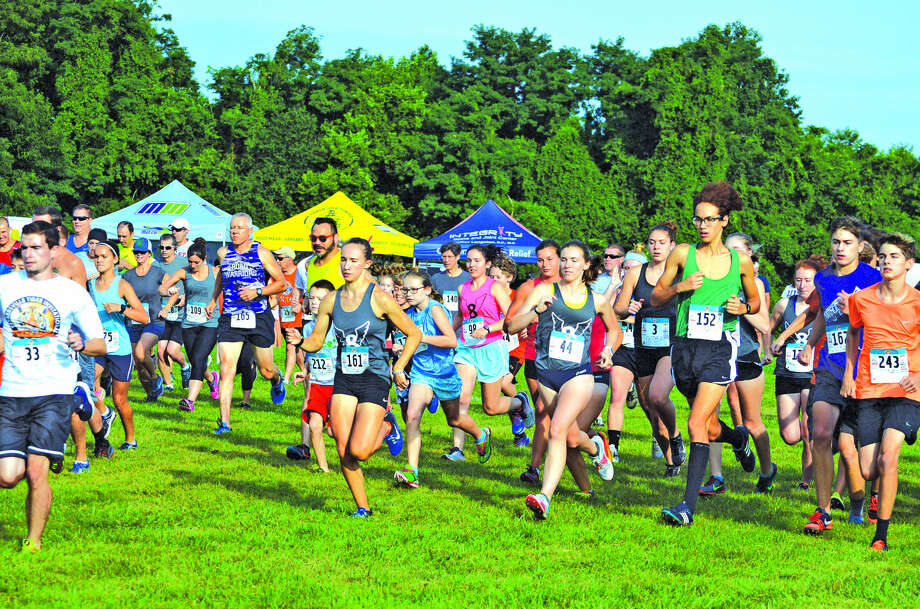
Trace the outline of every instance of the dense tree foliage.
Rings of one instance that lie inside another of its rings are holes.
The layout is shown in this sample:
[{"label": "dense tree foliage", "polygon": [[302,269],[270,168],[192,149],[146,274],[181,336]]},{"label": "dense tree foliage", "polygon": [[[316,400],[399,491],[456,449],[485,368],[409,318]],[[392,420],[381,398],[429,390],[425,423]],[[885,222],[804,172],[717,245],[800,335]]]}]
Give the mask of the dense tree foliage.
[{"label": "dense tree foliage", "polygon": [[226,210],[250,212],[261,226],[281,220],[341,190],[392,225],[420,238],[439,233],[491,197],[544,237],[579,237],[597,246],[613,239],[629,244],[641,241],[649,225],[668,218],[677,221],[684,239],[692,236],[690,200],[703,183],[724,178],[737,186],[747,203],[730,228],[751,233],[777,270],[786,274],[797,259],[826,248],[826,223],[835,216],[850,212],[882,227],[920,234],[920,159],[900,146],[884,152],[862,141],[857,133],[802,125],[797,99],[787,90],[787,77],[761,49],[759,34],[738,23],[708,27],[693,38],[642,57],[626,48],[624,38],[597,41],[590,54],[553,46],[550,38],[529,28],[517,33],[483,25],[475,27],[462,55],[445,65],[427,46],[404,58],[386,58],[358,48],[340,59],[323,59],[318,38],[306,25],[292,30],[270,55],[256,54],[244,65],[212,70],[209,101],[192,77],[193,62],[153,3],[128,0],[24,1],[0,4],[0,205],[6,214],[27,214],[36,205],[55,201],[66,209],[85,201],[103,213],[133,202],[177,177]]}]

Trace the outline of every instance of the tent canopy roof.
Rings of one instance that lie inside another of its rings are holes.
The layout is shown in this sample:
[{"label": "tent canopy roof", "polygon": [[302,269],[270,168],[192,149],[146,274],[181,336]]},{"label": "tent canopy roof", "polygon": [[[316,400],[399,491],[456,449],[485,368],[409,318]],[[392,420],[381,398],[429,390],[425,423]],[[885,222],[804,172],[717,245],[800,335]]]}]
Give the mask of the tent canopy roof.
[{"label": "tent canopy roof", "polygon": [[413,245],[417,240],[386,225],[356,204],[341,192],[337,192],[321,203],[285,220],[255,232],[254,238],[270,249],[275,250],[287,245],[296,251],[312,251],[309,235],[315,218],[330,217],[336,221],[340,238],[344,240],[354,237],[361,237],[369,240],[375,254],[411,257]]}]

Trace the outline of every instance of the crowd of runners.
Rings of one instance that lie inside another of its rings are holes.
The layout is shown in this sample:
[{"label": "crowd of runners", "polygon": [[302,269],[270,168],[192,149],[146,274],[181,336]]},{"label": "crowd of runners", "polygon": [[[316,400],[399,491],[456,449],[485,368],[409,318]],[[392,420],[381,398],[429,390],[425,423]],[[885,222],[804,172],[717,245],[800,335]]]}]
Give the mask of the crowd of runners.
[{"label": "crowd of runners", "polygon": [[[445,244],[441,249],[443,270],[432,275],[415,268],[377,267],[369,241],[356,237],[341,243],[334,219],[318,217],[310,228],[312,254],[299,262],[289,246],[272,252],[253,239],[252,219],[242,212],[230,219],[230,243],[212,255],[187,221],[177,219],[157,244],[134,236],[130,223],[119,224],[116,239],[92,227],[92,209],[82,204],[72,210],[74,234],[67,234],[60,209],[40,206],[14,242],[6,218],[0,218],[0,318],[3,325],[0,388],[0,485],[9,489],[27,479],[27,551],[38,550],[51,505],[49,472],[62,472],[67,443],[73,439],[73,474],[88,473],[87,423],[95,459],[140,447],[128,391],[134,373],[152,403],[170,393],[179,411],[194,412],[203,396],[220,402],[215,435],[232,433],[232,410],[247,407],[257,374],[269,381],[271,402],[281,404],[294,384],[304,387],[299,440],[285,451],[292,460],[314,460],[320,470],[329,471],[324,435],[331,434],[358,518],[372,515],[361,467],[385,442],[393,456],[405,452],[405,465],[394,473],[395,484],[412,489],[423,485],[421,417],[441,410],[454,435],[443,459],[465,461],[468,435],[480,464],[491,459],[493,443],[506,441],[521,451],[521,481],[535,488],[523,501],[539,520],[549,516],[555,490],[567,468],[582,496],[594,495],[585,456],[602,481],[613,480],[626,408],[638,405],[648,418],[653,456],[663,460],[665,477],[687,476],[683,497],[660,513],[669,525],[692,525],[698,498],[725,493],[721,445],[728,442],[743,471],[757,474],[753,491],[770,494],[778,473],[761,413],[766,367],[773,359],[779,436],[788,445],[801,444],[801,491],[814,486],[818,503],[803,532],[816,535],[833,527],[832,509],[845,509],[841,494],[849,493],[848,523],[875,523],[871,549],[884,551],[898,483],[898,459],[903,443],[913,444],[920,424],[920,295],[913,239],[868,226],[849,216],[829,224],[830,243],[814,243],[815,254],[800,261],[775,306],[765,277],[758,273],[758,247],[745,233],[724,234],[742,200],[728,183],[704,186],[692,203],[696,243],[677,243],[675,223],[651,225],[646,242],[629,251],[615,242],[597,256],[582,241],[542,241],[536,248],[537,276],[519,282],[517,264],[496,246]],[[671,394],[675,387],[690,404],[686,439]],[[508,416],[511,435],[499,440],[485,421]],[[116,448],[108,439],[117,418],[125,438]],[[233,403],[235,376],[242,375],[242,402]],[[470,410],[477,382],[482,409]],[[275,349],[284,349],[284,366],[275,364]],[[522,368],[527,390],[516,389]]]}]

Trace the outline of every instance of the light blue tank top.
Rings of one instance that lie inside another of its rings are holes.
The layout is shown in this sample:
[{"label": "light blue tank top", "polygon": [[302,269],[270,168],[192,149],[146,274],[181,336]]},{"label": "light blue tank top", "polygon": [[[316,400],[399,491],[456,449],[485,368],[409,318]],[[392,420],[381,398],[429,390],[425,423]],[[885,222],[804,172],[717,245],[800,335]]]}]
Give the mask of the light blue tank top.
[{"label": "light blue tank top", "polygon": [[232,245],[228,247],[221,264],[223,301],[223,314],[230,315],[242,310],[248,310],[258,314],[268,310],[268,302],[267,297],[257,298],[248,302],[241,300],[239,293],[241,289],[265,288],[267,275],[258,254],[259,242],[253,241],[251,247],[242,254],[237,253]]},{"label": "light blue tank top", "polygon": [[98,315],[102,323],[107,355],[131,355],[130,339],[125,326],[125,316],[121,313],[108,313],[104,307],[104,303],[126,304],[119,294],[119,285],[122,280],[121,276],[116,276],[108,289],[102,292],[97,292],[95,279],[89,283],[89,292],[96,306]]},{"label": "light blue tank top", "polygon": [[[421,343],[415,353],[412,360],[412,373],[418,372],[426,376],[441,378],[458,375],[453,357],[455,353],[453,349]],[[432,310],[437,307],[443,311],[448,320],[452,319],[452,315],[442,303],[430,299],[427,308],[417,312],[412,306],[407,313],[409,318],[418,326],[424,336],[441,336],[442,333],[434,321]]]},{"label": "light blue tank top", "polygon": [[208,320],[203,312],[213,295],[216,279],[211,266],[207,264],[207,277],[200,281],[194,278],[190,268],[186,268],[186,275],[183,282],[186,298],[186,304],[182,323],[182,327],[195,327],[199,326],[210,327],[218,327],[218,317],[216,313]]}]

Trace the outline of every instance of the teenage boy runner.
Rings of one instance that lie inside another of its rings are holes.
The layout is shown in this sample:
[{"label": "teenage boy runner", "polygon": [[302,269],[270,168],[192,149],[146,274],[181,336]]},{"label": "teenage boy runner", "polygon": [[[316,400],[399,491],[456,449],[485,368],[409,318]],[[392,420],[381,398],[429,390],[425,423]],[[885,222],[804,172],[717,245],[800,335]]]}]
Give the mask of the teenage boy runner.
[{"label": "teenage boy runner", "polygon": [[[883,281],[848,297],[848,307],[850,324],[847,337],[846,362],[841,391],[842,397],[858,399],[858,420],[859,460],[863,477],[867,480],[880,479],[878,517],[871,549],[877,551],[888,551],[887,533],[897,491],[899,454],[903,443],[914,444],[920,424],[920,292],[906,284],[905,273],[913,264],[917,249],[912,239],[896,232],[881,238],[878,259]],[[862,353],[857,362],[860,330],[863,334]]]}]

